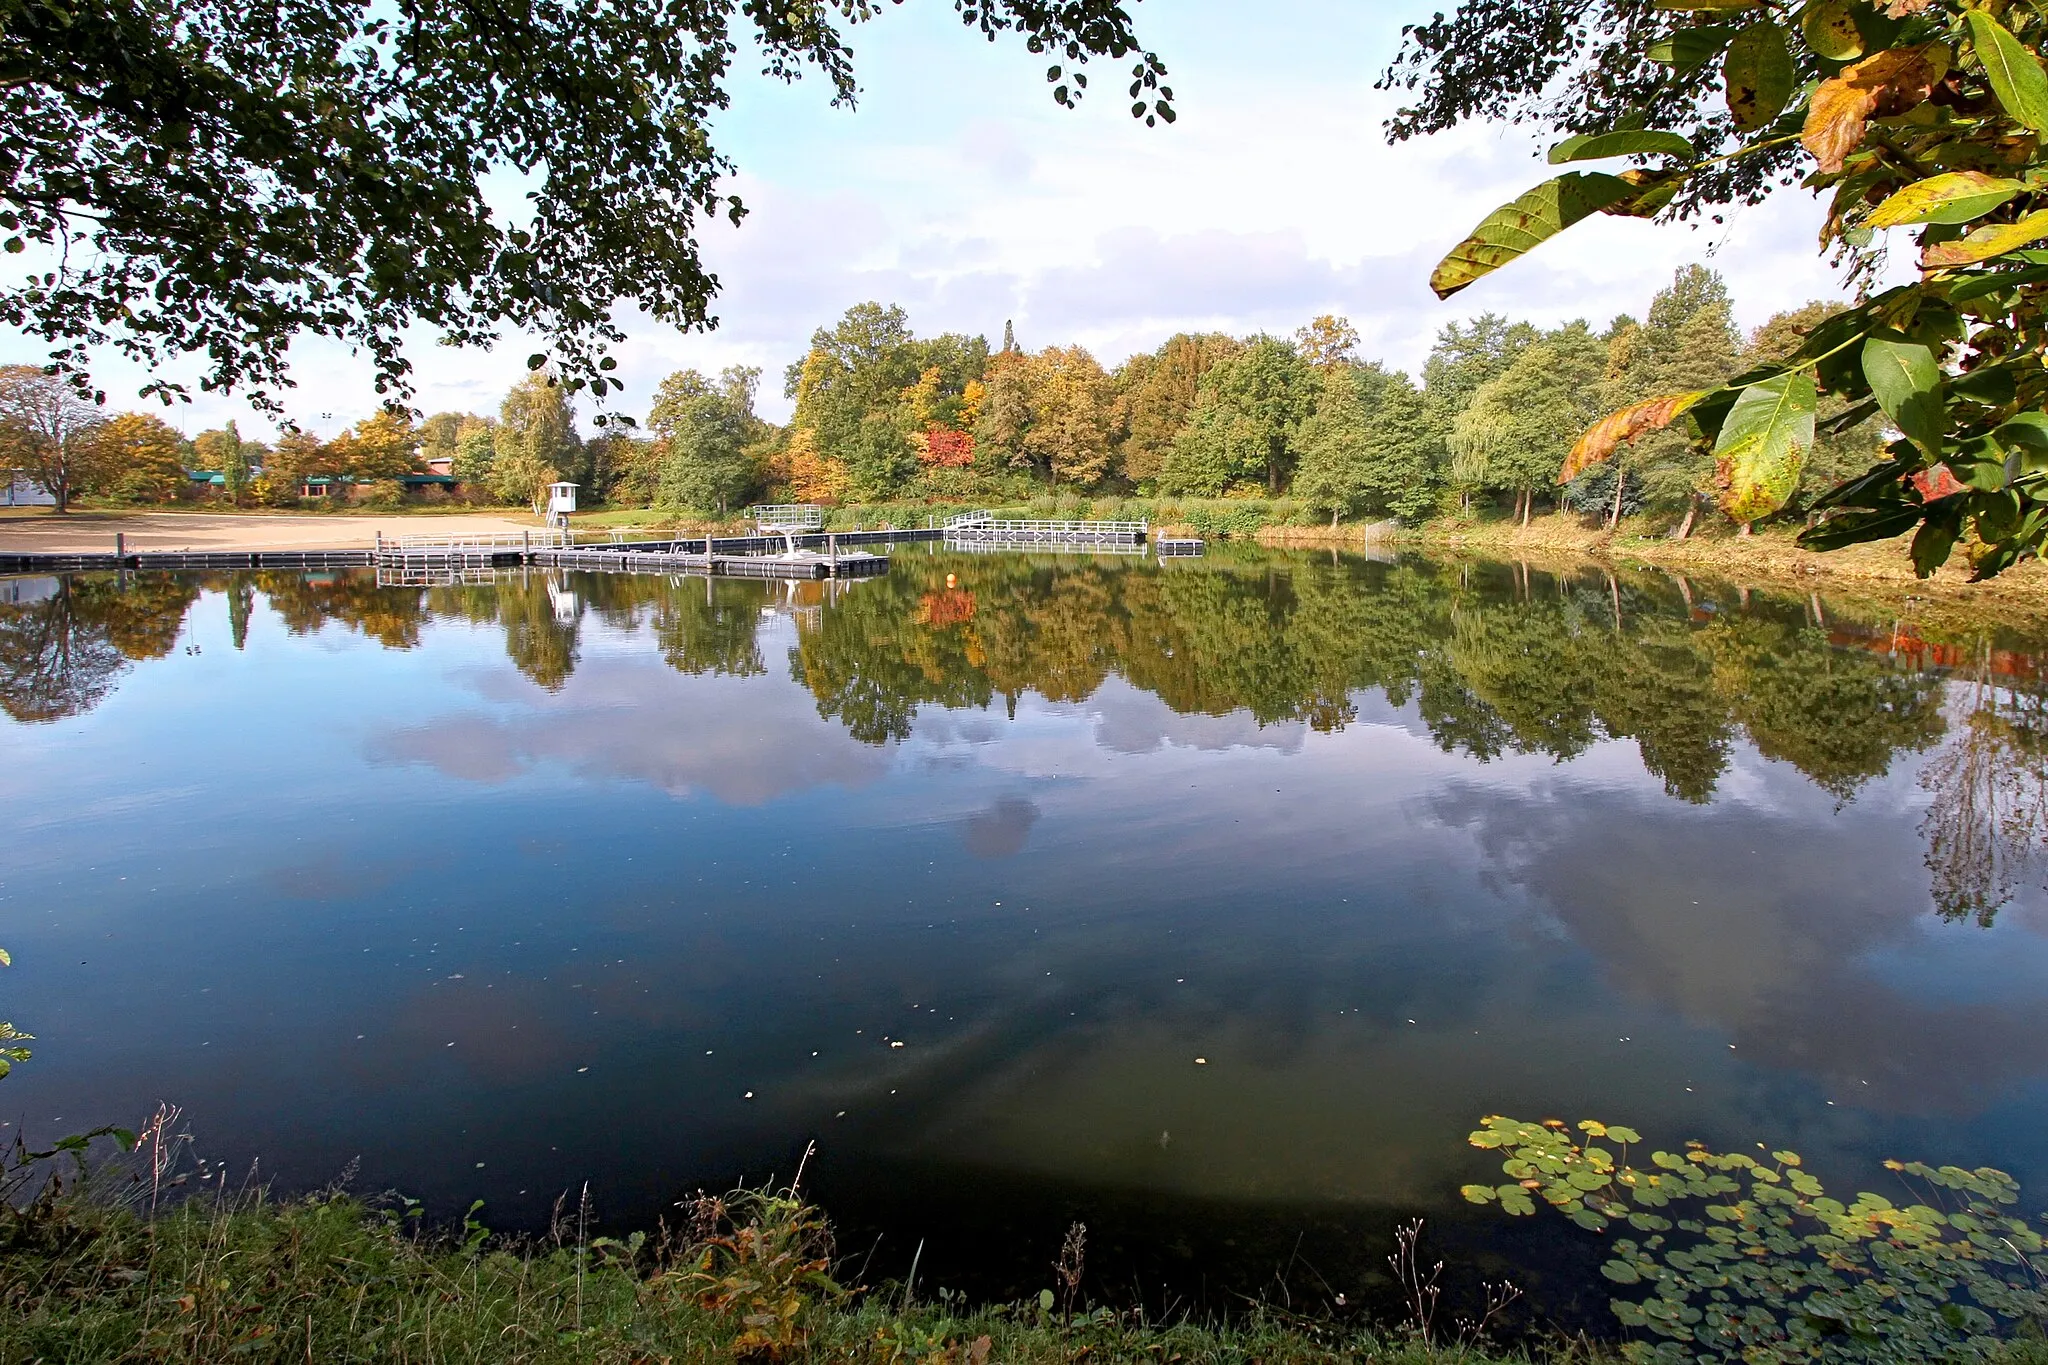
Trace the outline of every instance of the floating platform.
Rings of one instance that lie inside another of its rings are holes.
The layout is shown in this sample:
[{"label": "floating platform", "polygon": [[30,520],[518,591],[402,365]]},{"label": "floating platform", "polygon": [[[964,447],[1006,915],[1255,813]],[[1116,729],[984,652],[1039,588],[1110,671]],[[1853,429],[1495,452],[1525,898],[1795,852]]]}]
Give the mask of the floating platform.
[{"label": "floating platform", "polygon": [[1201,557],[1205,554],[1205,542],[1197,538],[1169,538],[1163,537],[1154,542],[1154,551],[1160,559],[1172,558]]},{"label": "floating platform", "polygon": [[629,550],[622,547],[593,547],[578,549],[539,551],[528,561],[537,566],[610,572],[689,574],[744,578],[810,580],[867,578],[887,572],[889,557],[862,551],[831,555],[800,551],[794,555],[740,555],[696,554],[680,551]]},{"label": "floating platform", "polygon": [[950,519],[943,528],[946,547],[972,552],[999,549],[1029,549],[1099,553],[1144,553],[1150,527],[1143,521],[1081,521],[998,519],[985,512],[973,512]]},{"label": "floating platform", "polygon": [[113,554],[69,553],[0,554],[0,572],[74,572],[136,570],[149,571],[243,569],[313,570],[371,566],[377,562],[371,550],[325,550],[305,551],[267,550],[263,551],[174,551]]}]

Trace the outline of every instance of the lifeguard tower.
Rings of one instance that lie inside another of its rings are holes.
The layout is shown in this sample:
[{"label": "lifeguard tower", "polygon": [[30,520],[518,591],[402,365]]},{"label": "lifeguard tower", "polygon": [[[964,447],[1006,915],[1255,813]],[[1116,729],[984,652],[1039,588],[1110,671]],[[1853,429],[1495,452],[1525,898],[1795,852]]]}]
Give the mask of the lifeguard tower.
[{"label": "lifeguard tower", "polygon": [[577,484],[572,482],[557,482],[547,485],[547,523],[550,528],[567,530],[569,516],[577,507]]}]

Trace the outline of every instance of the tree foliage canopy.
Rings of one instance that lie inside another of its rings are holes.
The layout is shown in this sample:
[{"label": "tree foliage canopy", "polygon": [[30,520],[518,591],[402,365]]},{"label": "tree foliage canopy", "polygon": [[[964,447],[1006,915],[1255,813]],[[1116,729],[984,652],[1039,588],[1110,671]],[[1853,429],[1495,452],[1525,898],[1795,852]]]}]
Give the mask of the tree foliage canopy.
[{"label": "tree foliage canopy", "polygon": [[[1796,6],[1652,3],[1648,0],[1466,0],[1452,16],[1406,30],[1406,47],[1382,81],[1415,97],[1388,127],[1394,139],[1437,130],[1473,116],[1506,117],[1565,133],[1550,161],[1628,160],[1626,170],[1563,173],[1490,215],[1439,264],[1431,285],[1446,297],[1594,213],[1679,217],[1718,203],[1758,199],[1791,176],[1829,200],[1821,240],[1867,285],[1886,254],[1885,233],[1909,232],[1922,274],[1915,282],[1879,292],[1814,325],[1795,349],[1723,382],[1651,395],[1601,420],[1574,447],[1564,478],[1611,456],[1619,445],[1682,420],[1713,452],[1713,480],[1723,510],[1742,522],[1778,509],[1797,493],[1815,442],[1879,414],[1899,433],[1879,463],[1814,500],[1830,517],[1805,532],[1802,543],[1824,549],[1912,532],[1915,568],[1931,574],[1969,534],[1975,573],[1985,578],[2048,545],[2048,370],[2044,370],[2048,160],[2048,72],[2039,60],[2048,14],[2003,0],[1807,0]],[[1846,404],[1823,424],[1817,415],[1824,394]]]},{"label": "tree foliage canopy", "polygon": [[[54,364],[89,392],[90,349],[109,344],[146,367],[197,356],[203,389],[243,389],[258,407],[275,410],[294,336],[334,337],[373,358],[379,392],[396,401],[408,392],[405,329],[425,324],[456,344],[488,344],[509,327],[545,336],[563,383],[603,397],[613,385],[614,307],[626,302],[678,327],[710,327],[716,284],[695,243],[702,220],[746,212],[721,184],[734,169],[709,132],[743,43],[759,51],[770,77],[822,72],[840,105],[857,93],[845,28],[877,12],[866,0],[804,0],[772,5],[732,0],[542,0],[509,8],[458,1],[389,7],[358,0],[277,0],[252,6],[216,0],[0,0],[0,246],[32,264],[27,276],[0,287],[0,319],[49,341]],[[1131,112],[1149,122],[1174,117],[1159,59],[1140,48],[1124,5],[1113,0],[994,0],[960,7],[962,21],[991,40],[1008,33],[1056,59],[1048,74],[1056,101],[1071,105],[1086,89],[1089,57],[1131,58]],[[492,183],[511,176],[531,188],[510,212]],[[145,390],[170,399],[184,390],[161,373]]]}]

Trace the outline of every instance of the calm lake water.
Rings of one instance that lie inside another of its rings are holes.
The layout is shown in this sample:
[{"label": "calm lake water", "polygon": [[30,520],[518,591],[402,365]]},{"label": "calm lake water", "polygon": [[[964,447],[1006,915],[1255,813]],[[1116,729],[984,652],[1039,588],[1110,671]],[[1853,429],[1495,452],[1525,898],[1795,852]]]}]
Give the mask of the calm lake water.
[{"label": "calm lake water", "polygon": [[1671,578],[1314,554],[1219,554],[1197,562],[936,555],[904,547],[887,577],[843,586],[536,573],[466,587],[380,588],[366,575],[0,579],[0,943],[12,951],[0,1013],[38,1035],[35,1058],[0,1085],[0,1116],[38,1137],[139,1118],[161,1098],[183,1104],[204,1154],[306,1189],[360,1160],[356,1189],[403,1189],[449,1217],[479,1197],[493,1227],[539,1227],[558,1193],[588,1183],[605,1229],[648,1226],[689,1189],[788,1173],[815,1139],[809,1184],[877,1274],[900,1274],[922,1240],[920,1283],[1035,1293],[1070,1218],[1090,1223],[1094,1289],[1109,1298],[1370,1291],[1396,1216],[1427,1214],[1438,1244],[1535,1277],[1561,1312],[1593,1260],[1577,1234],[1545,1218],[1504,1230],[1455,1192],[1495,1168],[1462,1140],[1483,1114],[1606,1118],[1653,1140],[1797,1148],[1830,1180],[1877,1189],[1887,1155],[2000,1166],[2048,1191],[2048,759],[2047,642],[1965,623],[1936,632],[1857,605]]}]

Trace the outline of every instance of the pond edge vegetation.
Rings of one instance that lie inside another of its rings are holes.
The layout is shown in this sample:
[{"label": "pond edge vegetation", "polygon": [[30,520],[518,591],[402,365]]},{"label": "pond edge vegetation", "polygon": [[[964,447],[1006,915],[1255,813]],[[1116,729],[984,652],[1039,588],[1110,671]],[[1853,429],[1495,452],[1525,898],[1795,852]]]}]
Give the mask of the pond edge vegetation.
[{"label": "pond edge vegetation", "polygon": [[[1261,1364],[1265,1362],[1454,1362],[1905,1360],[2048,1361],[2040,1233],[2031,1222],[2003,1214],[2019,1190],[2002,1172],[1887,1162],[1934,1193],[1940,1209],[1860,1194],[1850,1206],[1829,1201],[1791,1152],[1758,1160],[1687,1144],[1682,1156],[1656,1152],[1641,1171],[1627,1162],[1626,1127],[1488,1118],[1471,1143],[1506,1152],[1507,1185],[1466,1185],[1465,1198],[1526,1216],[1545,1201],[1597,1236],[1618,1220],[1651,1237],[1617,1240],[1604,1273],[1621,1290],[1613,1311],[1634,1337],[1614,1343],[1527,1325],[1505,1346],[1499,1338],[1521,1296],[1512,1284],[1484,1284],[1474,1317],[1441,1313],[1443,1266],[1421,1249],[1422,1220],[1396,1227],[1389,1263],[1403,1321],[1370,1322],[1342,1297],[1313,1314],[1254,1299],[1228,1315],[1158,1314],[1089,1301],[1085,1226],[1071,1227],[1036,1298],[984,1305],[907,1279],[870,1284],[794,1181],[680,1201],[678,1222],[624,1237],[594,1236],[589,1189],[559,1198],[544,1236],[494,1237],[472,1203],[459,1226],[431,1227],[419,1202],[395,1194],[367,1200],[346,1192],[351,1170],[329,1187],[290,1199],[194,1157],[177,1108],[161,1106],[139,1133],[106,1127],[33,1152],[18,1137],[0,1162],[0,1361],[257,1361],[756,1362],[811,1361],[986,1365],[991,1361]],[[1717,1199],[1677,1234],[1657,1210]],[[1799,1217],[1825,1227],[1802,1238],[1785,1235]]]}]

